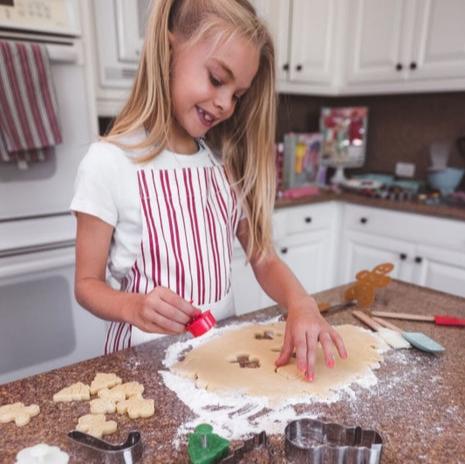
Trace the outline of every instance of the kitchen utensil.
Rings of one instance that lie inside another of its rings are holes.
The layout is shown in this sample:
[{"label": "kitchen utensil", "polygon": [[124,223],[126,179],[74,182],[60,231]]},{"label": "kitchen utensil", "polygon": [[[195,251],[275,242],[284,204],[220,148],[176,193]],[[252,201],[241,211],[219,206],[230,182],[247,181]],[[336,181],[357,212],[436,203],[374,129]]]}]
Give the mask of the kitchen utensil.
[{"label": "kitchen utensil", "polygon": [[235,464],[240,462],[243,458],[246,453],[251,451],[256,448],[260,448],[262,447],[268,449],[268,440],[265,430],[259,433],[254,435],[250,438],[245,440],[241,446],[232,450],[231,454],[221,460],[219,464]]},{"label": "kitchen utensil", "polygon": [[441,170],[446,168],[449,156],[450,148],[450,143],[445,141],[438,141],[432,143],[430,147],[431,168],[435,170]]},{"label": "kitchen utensil", "polygon": [[347,302],[330,306],[329,304],[325,303],[319,303],[318,306],[320,310],[320,314],[321,313],[326,316],[332,314],[339,312],[342,310],[347,309],[356,305],[356,301],[352,300]]},{"label": "kitchen utensil", "polygon": [[304,418],[290,422],[285,429],[285,450],[287,462],[296,463],[333,464],[344,463],[361,464],[365,463],[378,464],[381,459],[383,444],[382,438],[378,432],[371,430],[365,430],[358,426],[350,428],[338,424],[322,422],[318,420]]},{"label": "kitchen utensil", "polygon": [[198,315],[200,316],[195,317],[186,325],[186,329],[195,337],[201,336],[212,328],[216,325],[216,320],[210,310],[208,310]]},{"label": "kitchen utensil", "polygon": [[452,193],[457,187],[460,183],[465,172],[465,170],[456,168],[449,167],[444,169],[438,170],[429,170],[428,177],[428,182],[430,186],[440,191],[442,195],[447,195]]},{"label": "kitchen utensil", "polygon": [[76,430],[68,433],[68,437],[76,444],[86,448],[89,453],[94,455],[100,463],[109,464],[131,464],[139,462],[142,456],[143,447],[140,433],[136,431],[130,432],[125,442],[121,444],[115,445],[85,433]]},{"label": "kitchen utensil", "polygon": [[369,327],[378,333],[381,338],[390,346],[395,349],[410,348],[411,346],[409,342],[400,334],[396,331],[386,328],[379,324],[366,314],[362,312],[357,310],[353,310],[352,313],[356,318],[363,322]]},{"label": "kitchen utensil", "polygon": [[420,332],[405,332],[393,324],[380,318],[375,317],[374,320],[385,327],[397,331],[409,342],[415,347],[422,351],[433,353],[437,353],[442,352],[446,349],[441,345],[426,335]]},{"label": "kitchen utensil", "polygon": [[465,326],[465,319],[461,319],[454,316],[446,315],[435,315],[431,316],[427,315],[421,315],[404,313],[400,313],[381,311],[373,311],[372,314],[373,316],[396,319],[425,322],[433,322],[437,325],[446,326]]}]

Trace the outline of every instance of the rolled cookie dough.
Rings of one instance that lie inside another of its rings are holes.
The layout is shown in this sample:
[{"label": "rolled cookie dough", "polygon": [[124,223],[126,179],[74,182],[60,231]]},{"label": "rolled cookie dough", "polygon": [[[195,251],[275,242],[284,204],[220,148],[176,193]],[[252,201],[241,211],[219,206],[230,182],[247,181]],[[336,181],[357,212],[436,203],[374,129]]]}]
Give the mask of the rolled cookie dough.
[{"label": "rolled cookie dough", "polygon": [[193,379],[197,386],[211,391],[240,392],[253,396],[265,396],[280,400],[288,398],[315,396],[321,398],[328,398],[332,392],[368,377],[372,377],[372,369],[378,367],[383,358],[380,354],[380,349],[385,347],[384,343],[370,332],[352,325],[343,325],[334,327],[344,339],[349,356],[345,361],[337,356],[334,368],[328,368],[325,364],[321,347],[318,347],[315,371],[315,380],[311,382],[305,381],[302,374],[297,371],[295,356],[286,366],[276,369],[275,361],[279,354],[284,337],[285,322],[278,322],[265,325],[257,324],[225,332],[221,335],[195,348],[186,354],[184,359],[170,367],[173,372]]}]

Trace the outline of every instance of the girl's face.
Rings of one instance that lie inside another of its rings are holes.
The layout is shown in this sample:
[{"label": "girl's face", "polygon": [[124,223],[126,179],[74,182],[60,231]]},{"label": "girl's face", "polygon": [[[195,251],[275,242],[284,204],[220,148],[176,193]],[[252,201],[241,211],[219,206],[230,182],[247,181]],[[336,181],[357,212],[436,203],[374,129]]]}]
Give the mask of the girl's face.
[{"label": "girl's face", "polygon": [[185,40],[176,34],[170,34],[170,40],[172,48],[171,87],[171,93],[175,122],[172,135],[177,142],[188,141],[205,135],[209,129],[227,119],[233,114],[237,103],[251,85],[259,67],[259,51],[256,46],[244,38],[237,35],[226,41],[215,41],[216,37],[201,40],[192,45],[186,44]]}]

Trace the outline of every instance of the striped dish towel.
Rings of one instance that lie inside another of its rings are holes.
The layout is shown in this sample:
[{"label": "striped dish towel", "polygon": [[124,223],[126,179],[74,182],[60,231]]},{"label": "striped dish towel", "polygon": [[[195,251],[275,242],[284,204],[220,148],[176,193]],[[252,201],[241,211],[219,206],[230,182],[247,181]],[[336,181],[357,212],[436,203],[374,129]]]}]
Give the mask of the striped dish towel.
[{"label": "striped dish towel", "polygon": [[54,146],[62,142],[62,136],[58,121],[58,113],[49,60],[45,46],[41,44],[9,41],[0,41],[0,161],[7,162],[17,162],[19,167],[26,168],[29,162],[44,161],[54,152]]}]

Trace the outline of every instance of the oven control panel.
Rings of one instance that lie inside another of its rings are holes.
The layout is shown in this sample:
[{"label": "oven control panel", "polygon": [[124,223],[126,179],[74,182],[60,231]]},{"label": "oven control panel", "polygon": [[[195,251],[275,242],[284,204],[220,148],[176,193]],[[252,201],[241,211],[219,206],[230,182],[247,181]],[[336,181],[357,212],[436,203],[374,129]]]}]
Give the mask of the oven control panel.
[{"label": "oven control panel", "polygon": [[54,34],[79,35],[79,15],[76,0],[0,0],[0,28],[16,29],[25,31],[49,33]]}]

